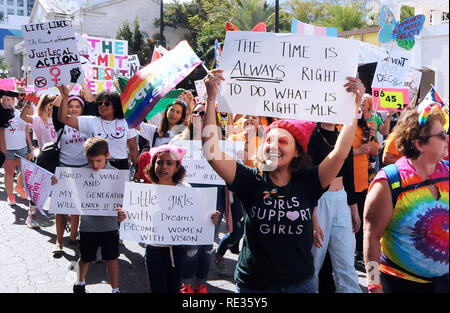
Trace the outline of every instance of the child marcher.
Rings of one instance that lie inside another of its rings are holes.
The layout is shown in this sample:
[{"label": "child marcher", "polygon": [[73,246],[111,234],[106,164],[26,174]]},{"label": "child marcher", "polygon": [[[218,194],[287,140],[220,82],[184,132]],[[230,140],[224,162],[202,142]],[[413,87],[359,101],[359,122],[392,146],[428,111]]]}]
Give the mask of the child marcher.
[{"label": "child marcher", "polygon": [[[84,215],[80,217],[80,222],[78,242],[80,251],[80,258],[78,261],[78,274],[77,281],[73,287],[73,293],[85,293],[85,279],[90,263],[96,261],[97,251],[98,247],[101,247],[102,259],[107,263],[107,272],[112,289],[112,293],[119,293],[119,264],[118,260],[119,254],[119,241],[118,222],[125,220],[125,215],[121,208],[117,208],[118,213],[118,217],[104,216],[88,216]],[[116,169],[107,162],[109,155],[108,142],[102,138],[97,136],[88,139],[84,145],[84,151],[87,158],[88,165],[92,170],[97,171],[103,169]]]},{"label": "child marcher", "polygon": [[[185,247],[181,245],[166,245],[146,244],[145,261],[151,292],[154,293],[178,293],[180,289],[183,270],[183,266],[185,261]],[[187,172],[182,165],[182,159],[186,152],[186,149],[172,145],[166,144],[149,150],[151,159],[144,172],[148,180],[155,184],[184,187],[191,187],[188,183],[182,182]],[[211,217],[214,224],[218,224],[218,212]]]}]

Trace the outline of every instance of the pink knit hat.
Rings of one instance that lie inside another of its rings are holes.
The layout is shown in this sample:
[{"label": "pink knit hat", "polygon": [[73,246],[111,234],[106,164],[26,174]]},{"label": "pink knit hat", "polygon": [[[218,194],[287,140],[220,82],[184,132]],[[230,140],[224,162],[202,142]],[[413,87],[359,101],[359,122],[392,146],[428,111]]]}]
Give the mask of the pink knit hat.
[{"label": "pink knit hat", "polygon": [[315,123],[311,121],[291,120],[277,120],[268,126],[265,131],[265,134],[268,134],[269,131],[274,128],[281,128],[286,130],[293,136],[297,143],[301,145],[305,152],[307,152],[308,143],[311,135],[315,127]]},{"label": "pink knit hat", "polygon": [[170,152],[172,157],[174,157],[179,161],[181,166],[182,160],[182,159],[186,153],[187,149],[178,146],[167,144],[156,147],[152,148],[151,148],[149,152],[150,156],[151,156],[150,163],[152,163],[154,158],[156,157],[158,153],[168,151]]}]

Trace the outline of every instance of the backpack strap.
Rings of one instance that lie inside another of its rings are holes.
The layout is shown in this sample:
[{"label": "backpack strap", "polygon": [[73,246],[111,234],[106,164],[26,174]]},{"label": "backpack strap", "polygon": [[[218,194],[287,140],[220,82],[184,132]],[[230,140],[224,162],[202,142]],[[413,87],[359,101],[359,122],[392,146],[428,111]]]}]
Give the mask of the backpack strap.
[{"label": "backpack strap", "polygon": [[383,169],[388,179],[388,184],[390,188],[392,199],[393,208],[395,208],[396,203],[398,197],[403,190],[402,186],[401,185],[401,180],[399,172],[397,166],[394,164],[390,164],[382,168]]},{"label": "backpack strap", "polygon": [[[425,186],[436,183],[437,182],[448,181],[448,176],[441,177],[439,178],[429,179],[422,182],[405,186],[401,186],[401,178],[399,173],[398,168],[395,164],[390,164],[382,168],[385,172],[388,179],[388,184],[390,188],[392,198],[393,208],[395,207],[398,197],[402,192],[416,189]],[[449,166],[449,161],[443,160],[441,161],[448,170]]]}]

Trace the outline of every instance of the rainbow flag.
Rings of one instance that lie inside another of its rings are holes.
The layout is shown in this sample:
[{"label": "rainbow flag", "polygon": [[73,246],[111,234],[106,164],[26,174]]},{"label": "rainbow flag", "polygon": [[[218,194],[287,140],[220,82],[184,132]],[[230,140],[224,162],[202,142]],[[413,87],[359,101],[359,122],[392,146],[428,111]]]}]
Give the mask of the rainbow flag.
[{"label": "rainbow flag", "polygon": [[338,33],[337,28],[333,27],[325,27],[317,26],[310,24],[304,23],[294,18],[293,17],[291,28],[291,33],[295,33],[303,35],[324,36],[330,36],[337,37]]},{"label": "rainbow flag", "polygon": [[121,95],[122,106],[125,118],[130,128],[135,128],[145,119],[148,114],[163,97],[180,82],[192,72],[198,65],[202,64],[202,62],[191,48],[186,41],[181,41],[175,48],[165,53],[163,57],[149,64],[134,75],[127,83]]}]

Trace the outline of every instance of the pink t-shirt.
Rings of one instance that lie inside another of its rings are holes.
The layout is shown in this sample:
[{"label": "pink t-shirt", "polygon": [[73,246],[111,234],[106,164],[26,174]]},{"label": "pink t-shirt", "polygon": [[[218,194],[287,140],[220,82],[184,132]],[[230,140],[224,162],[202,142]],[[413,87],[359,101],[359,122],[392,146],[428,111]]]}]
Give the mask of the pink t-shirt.
[{"label": "pink t-shirt", "polygon": [[44,144],[48,143],[49,142],[55,142],[57,139],[57,134],[55,129],[53,125],[52,118],[50,117],[48,118],[47,125],[43,123],[40,117],[38,116],[33,116],[33,121],[31,125],[31,127],[35,133],[37,138],[39,148],[42,148]]}]

